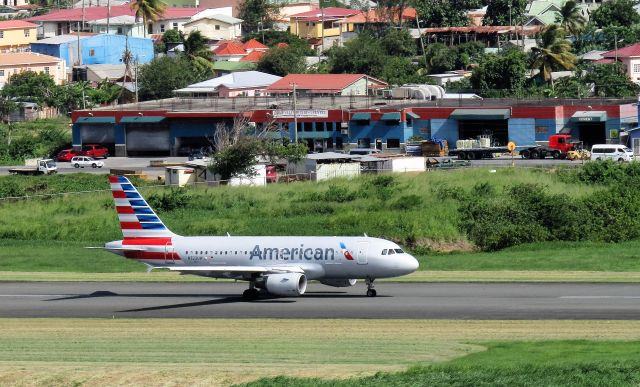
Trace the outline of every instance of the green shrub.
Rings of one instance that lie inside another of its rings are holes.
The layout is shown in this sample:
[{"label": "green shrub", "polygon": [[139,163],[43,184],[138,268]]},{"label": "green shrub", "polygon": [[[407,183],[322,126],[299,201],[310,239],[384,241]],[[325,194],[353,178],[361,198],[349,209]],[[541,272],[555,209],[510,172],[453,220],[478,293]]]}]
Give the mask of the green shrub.
[{"label": "green shrub", "polygon": [[185,207],[189,204],[191,197],[184,188],[172,188],[157,194],[152,194],[148,196],[147,201],[148,203],[153,209],[166,212]]}]

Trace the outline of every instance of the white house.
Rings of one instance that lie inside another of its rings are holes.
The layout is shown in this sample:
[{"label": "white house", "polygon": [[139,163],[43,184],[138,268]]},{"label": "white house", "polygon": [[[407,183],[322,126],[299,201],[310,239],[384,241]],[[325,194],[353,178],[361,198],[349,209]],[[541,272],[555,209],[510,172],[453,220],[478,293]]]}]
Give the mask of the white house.
[{"label": "white house", "polygon": [[91,26],[92,32],[103,34],[112,34],[127,35],[133,37],[137,37],[144,38],[144,26],[141,20],[136,20],[135,16],[125,15],[118,16],[90,21],[87,23]]},{"label": "white house", "polygon": [[627,74],[631,81],[636,82],[640,82],[640,43],[630,45],[620,48],[616,50],[612,50],[602,54],[603,59],[594,62],[597,63],[612,63],[619,60],[626,68]]},{"label": "white house", "polygon": [[212,40],[235,40],[241,36],[241,26],[242,20],[231,16],[216,14],[211,15],[197,16],[193,18],[188,22],[183,24],[184,32],[188,34],[194,31],[198,31],[205,37]]}]

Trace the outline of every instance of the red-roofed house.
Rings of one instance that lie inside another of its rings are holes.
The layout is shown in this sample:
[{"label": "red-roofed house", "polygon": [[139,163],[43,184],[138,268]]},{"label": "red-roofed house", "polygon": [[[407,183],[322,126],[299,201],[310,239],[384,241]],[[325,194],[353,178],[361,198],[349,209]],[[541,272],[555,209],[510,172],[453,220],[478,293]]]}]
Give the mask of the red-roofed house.
[{"label": "red-roofed house", "polygon": [[296,91],[300,96],[309,95],[340,95],[344,96],[355,95],[375,94],[376,90],[380,90],[388,87],[387,83],[364,74],[290,74],[268,87],[266,91],[271,95],[278,94],[291,94],[293,91],[293,84],[296,84]]},{"label": "red-roofed house", "polygon": [[628,77],[634,82],[640,82],[640,43],[636,43],[631,45],[607,52],[601,55],[604,58],[594,63],[611,63],[617,60],[625,65]]},{"label": "red-roofed house", "polygon": [[224,42],[217,47],[213,52],[213,57],[214,61],[240,61],[247,53],[240,43],[233,42]]},{"label": "red-roofed house", "polygon": [[278,48],[286,48],[290,46],[288,44],[284,42],[279,42],[281,43],[277,43],[276,46]]},{"label": "red-roofed house", "polygon": [[37,26],[35,24],[21,20],[8,20],[4,21],[0,21],[0,53],[24,51],[29,48],[31,43],[35,42],[37,38],[36,34]]},{"label": "red-roofed house", "polygon": [[257,62],[265,55],[265,51],[252,51],[245,56],[240,59],[241,62]]},{"label": "red-roofed house", "polygon": [[292,15],[290,19],[290,29],[291,33],[304,39],[330,37],[335,37],[340,36],[341,32],[346,32],[353,31],[353,24],[347,24],[341,25],[336,23],[349,17],[360,13],[362,11],[351,9],[332,7],[328,7]]},{"label": "red-roofed house", "polygon": [[269,47],[259,42],[255,39],[252,39],[244,43],[242,47],[248,52],[256,51],[260,51],[265,52],[269,50]]},{"label": "red-roofed house", "polygon": [[[85,24],[82,31],[91,31],[89,23],[108,18],[108,13],[110,17],[127,16],[134,16],[135,12],[131,9],[129,5],[122,5],[120,6],[112,6],[109,13],[107,7],[89,7],[84,9],[84,17],[82,8],[64,9],[50,12],[50,13],[25,19],[27,21],[38,24],[38,38],[44,38],[67,34],[77,29],[78,24],[84,20]],[[151,23],[147,26],[147,34],[161,34],[170,29],[174,29],[183,31],[182,25],[187,22],[194,16],[205,10],[201,8],[181,8],[167,7],[158,21]]]}]

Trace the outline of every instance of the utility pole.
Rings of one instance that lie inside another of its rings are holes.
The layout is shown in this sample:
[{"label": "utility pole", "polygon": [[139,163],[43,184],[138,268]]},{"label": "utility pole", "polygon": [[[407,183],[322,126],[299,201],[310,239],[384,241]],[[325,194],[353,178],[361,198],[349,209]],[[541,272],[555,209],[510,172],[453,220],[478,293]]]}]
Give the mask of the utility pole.
[{"label": "utility pole", "polygon": [[110,27],[110,13],[111,9],[110,4],[110,0],[107,0],[107,14],[106,33],[108,34],[110,33],[109,29]]},{"label": "utility pole", "polygon": [[321,50],[318,55],[319,60],[320,58],[320,57],[324,51],[324,42],[325,38],[324,23],[324,10],[322,7],[322,0],[319,0],[320,7],[321,13],[321,29],[322,35],[321,46]]},{"label": "utility pole", "polygon": [[293,106],[294,126],[294,143],[297,144],[298,142],[298,136],[297,132],[298,128],[297,111],[297,85],[296,83],[292,83],[293,89]]}]

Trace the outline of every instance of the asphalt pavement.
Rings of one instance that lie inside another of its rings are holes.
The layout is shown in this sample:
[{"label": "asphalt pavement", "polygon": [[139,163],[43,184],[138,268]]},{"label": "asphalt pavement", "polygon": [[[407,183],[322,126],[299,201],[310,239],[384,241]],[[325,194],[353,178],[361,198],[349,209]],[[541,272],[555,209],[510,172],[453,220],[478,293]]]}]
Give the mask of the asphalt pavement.
[{"label": "asphalt pavement", "polygon": [[471,284],[383,283],[377,284],[378,298],[365,297],[365,286],[360,282],[352,288],[332,288],[316,283],[310,283],[306,294],[296,298],[264,297],[255,301],[243,301],[240,295],[247,286],[244,282],[176,283],[32,282],[1,282],[0,287],[0,317],[48,317],[157,318],[370,318],[393,319],[463,319],[467,320],[506,319],[516,320],[565,319],[640,320],[640,284]]}]

